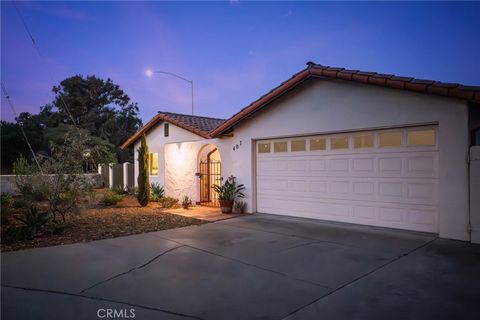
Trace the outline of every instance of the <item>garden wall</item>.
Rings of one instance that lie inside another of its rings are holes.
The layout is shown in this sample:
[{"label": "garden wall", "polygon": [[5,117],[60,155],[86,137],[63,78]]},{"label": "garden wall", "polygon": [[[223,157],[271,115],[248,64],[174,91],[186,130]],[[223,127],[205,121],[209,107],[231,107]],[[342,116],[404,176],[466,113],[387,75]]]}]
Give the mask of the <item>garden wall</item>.
[{"label": "garden wall", "polygon": [[[15,183],[15,175],[0,175],[0,181],[1,193],[17,194]],[[102,188],[104,185],[104,181],[102,175],[97,173],[92,173],[94,174],[84,174],[84,175],[87,179],[87,181],[91,182],[94,188]],[[45,179],[47,179],[54,175],[44,175]]]}]

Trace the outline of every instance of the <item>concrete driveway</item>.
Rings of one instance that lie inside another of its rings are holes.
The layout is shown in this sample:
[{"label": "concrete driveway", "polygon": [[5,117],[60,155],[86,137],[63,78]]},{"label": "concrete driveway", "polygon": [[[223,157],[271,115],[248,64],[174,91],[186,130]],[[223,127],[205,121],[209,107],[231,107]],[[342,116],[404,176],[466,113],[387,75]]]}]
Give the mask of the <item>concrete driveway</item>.
[{"label": "concrete driveway", "polygon": [[434,235],[258,214],[203,225],[86,243],[28,250],[2,254],[2,319],[109,319],[113,318],[158,319],[442,319],[477,319],[480,312],[480,246],[462,242],[437,239]]}]

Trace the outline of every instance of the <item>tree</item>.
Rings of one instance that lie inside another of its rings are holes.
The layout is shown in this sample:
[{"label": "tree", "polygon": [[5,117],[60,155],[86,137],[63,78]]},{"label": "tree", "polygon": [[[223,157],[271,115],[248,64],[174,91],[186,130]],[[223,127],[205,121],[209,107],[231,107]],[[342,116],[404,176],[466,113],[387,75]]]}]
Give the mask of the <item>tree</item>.
[{"label": "tree", "polygon": [[148,147],[146,141],[146,137],[143,133],[141,140],[141,145],[138,151],[139,173],[137,181],[138,183],[138,193],[137,198],[141,206],[146,206],[149,201],[150,192],[149,175],[148,168],[149,170],[149,152]]},{"label": "tree", "polygon": [[[87,153],[102,154],[102,147],[91,143],[91,137],[86,130],[76,130],[72,125],[64,135],[64,143],[60,144],[51,143],[51,156],[41,162],[41,169],[30,163],[23,157],[18,158],[14,164],[15,181],[17,188],[26,204],[24,209],[37,208],[32,211],[28,210],[24,211],[24,217],[22,221],[29,227],[35,227],[32,232],[34,233],[36,227],[40,227],[45,221],[45,212],[52,217],[53,222],[58,223],[57,216],[59,215],[65,224],[67,215],[78,211],[81,201],[91,190],[93,182],[89,176],[83,174],[85,158],[91,156]],[[48,211],[39,211],[39,200],[48,202]]]},{"label": "tree", "polygon": [[[11,174],[12,166],[14,162],[18,157],[23,156],[28,159],[32,159],[32,155],[25,140],[18,123],[12,123],[4,121],[0,121],[1,153],[1,170],[2,174]],[[27,136],[34,150],[39,150],[44,149],[44,144],[42,131],[32,126],[25,126],[24,129]]]},{"label": "tree", "polygon": [[[121,156],[120,144],[137,131],[142,125],[140,118],[138,118],[139,109],[137,104],[131,102],[129,96],[116,84],[111,79],[103,80],[94,76],[88,76],[85,78],[80,75],[76,75],[62,81],[59,86],[54,86],[53,91],[56,95],[52,104],[58,111],[59,119],[56,121],[68,124],[74,124],[89,131],[91,135],[105,139],[116,146],[117,157]],[[46,106],[41,110],[45,113],[51,112],[53,108],[50,106]]]},{"label": "tree", "polygon": [[76,75],[65,79],[57,86],[52,89],[55,94],[54,100],[49,104],[42,106],[38,114],[31,114],[27,112],[21,113],[16,120],[16,124],[2,122],[1,126],[2,132],[2,172],[10,169],[15,159],[21,155],[31,158],[24,140],[20,133],[19,125],[23,127],[35,152],[46,155],[51,153],[49,148],[51,139],[58,143],[63,140],[62,132],[66,133],[66,129],[74,125],[80,129],[85,130],[101,144],[113,145],[116,158],[121,162],[128,161],[133,162],[133,150],[122,151],[119,146],[142,126],[141,120],[138,116],[139,111],[137,103],[131,102],[130,97],[116,84],[111,79],[103,80],[94,76],[86,76]]}]

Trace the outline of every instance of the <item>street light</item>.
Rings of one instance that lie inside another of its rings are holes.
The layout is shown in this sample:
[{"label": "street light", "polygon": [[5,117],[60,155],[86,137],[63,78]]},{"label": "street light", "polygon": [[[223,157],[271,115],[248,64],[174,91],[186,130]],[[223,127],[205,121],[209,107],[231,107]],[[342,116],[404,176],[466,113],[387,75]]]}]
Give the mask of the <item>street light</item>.
[{"label": "street light", "polygon": [[193,84],[193,80],[189,80],[185,78],[174,73],[163,71],[153,71],[149,69],[148,68],[145,72],[145,73],[147,77],[152,77],[154,73],[155,74],[164,74],[168,75],[173,76],[189,83],[190,83],[191,87],[191,111],[193,116],[194,114],[194,97]]}]

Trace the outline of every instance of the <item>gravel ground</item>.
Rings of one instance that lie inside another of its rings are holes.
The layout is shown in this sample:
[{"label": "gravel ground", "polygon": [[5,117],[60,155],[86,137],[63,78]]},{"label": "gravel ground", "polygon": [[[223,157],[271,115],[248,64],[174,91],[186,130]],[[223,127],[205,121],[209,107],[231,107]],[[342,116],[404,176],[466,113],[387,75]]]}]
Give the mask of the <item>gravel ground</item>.
[{"label": "gravel ground", "polygon": [[67,223],[62,229],[50,223],[37,233],[35,239],[18,241],[13,243],[7,243],[4,236],[8,229],[19,228],[19,223],[12,223],[2,228],[2,238],[1,251],[9,251],[25,249],[29,248],[50,246],[90,241],[156,231],[206,223],[205,221],[164,212],[165,209],[159,207],[157,203],[151,203],[146,207],[141,207],[134,197],[126,197],[115,206],[107,207],[96,205],[94,207],[87,209],[76,215],[72,215],[68,217]]}]

